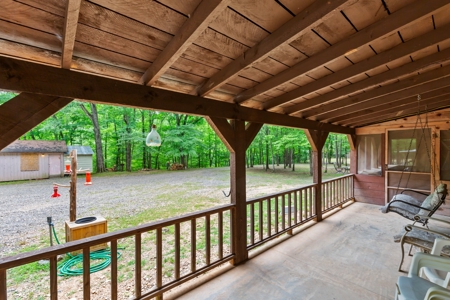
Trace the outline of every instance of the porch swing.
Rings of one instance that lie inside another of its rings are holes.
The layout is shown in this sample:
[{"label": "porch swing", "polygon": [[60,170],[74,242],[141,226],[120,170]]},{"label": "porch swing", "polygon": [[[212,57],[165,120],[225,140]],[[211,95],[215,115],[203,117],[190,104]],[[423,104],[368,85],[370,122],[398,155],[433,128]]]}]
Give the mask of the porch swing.
[{"label": "porch swing", "polygon": [[[429,194],[413,189],[407,188],[403,189],[401,193],[394,195],[391,201],[380,209],[382,213],[394,212],[410,220],[419,222],[426,226],[429,217],[431,217],[440,207],[445,201],[447,194],[447,184],[440,183],[436,188],[435,191]],[[423,125],[420,115],[420,102],[421,98],[418,94],[418,110],[417,117],[413,132],[406,155],[404,159],[404,164],[401,168],[401,174],[398,182],[397,191],[400,190],[400,186],[404,173],[408,172],[409,174],[406,181],[406,187],[408,187],[409,180],[414,167],[416,163],[417,153],[423,140],[425,139],[425,130],[428,126],[428,117],[426,108],[425,110],[425,122]],[[430,138],[430,148],[425,140],[425,146],[430,164],[430,171],[433,182],[433,186],[436,186],[436,180],[434,174],[435,168],[433,168],[433,163],[431,153],[433,145]],[[415,132],[420,121],[421,136],[419,142],[416,141],[415,150],[411,150],[412,143],[415,136]],[[407,167],[409,155],[411,151],[416,151],[411,165]],[[407,194],[407,192],[416,196],[416,197],[427,196],[423,201],[423,202],[412,196]]]}]

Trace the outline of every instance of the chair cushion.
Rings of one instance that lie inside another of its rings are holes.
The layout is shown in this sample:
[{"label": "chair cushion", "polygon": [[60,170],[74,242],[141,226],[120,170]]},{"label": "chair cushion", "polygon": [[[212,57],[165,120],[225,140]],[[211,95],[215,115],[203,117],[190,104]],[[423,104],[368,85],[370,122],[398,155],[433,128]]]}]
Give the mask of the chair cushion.
[{"label": "chair cushion", "polygon": [[410,277],[400,276],[398,279],[397,284],[399,288],[400,292],[398,298],[404,300],[423,300],[429,288],[434,287],[439,289],[446,290],[446,289],[440,286],[422,278],[415,276]]},{"label": "chair cushion", "polygon": [[[412,220],[414,216],[418,214],[420,209],[416,207],[406,204],[409,203],[419,206],[423,203],[410,196],[405,194],[397,194],[392,198],[391,202],[395,200],[399,200],[407,202],[408,203],[398,202],[393,202],[389,207],[389,211],[394,211]],[[384,206],[380,208],[380,209],[382,213],[387,213],[388,211],[388,207],[389,203]]]},{"label": "chair cushion", "polygon": [[[423,202],[421,206],[421,207],[426,208],[430,210],[433,210],[440,202],[442,193],[446,192],[447,188],[447,184],[440,184],[433,193],[428,196]],[[426,215],[430,212],[429,211],[421,209],[418,214],[422,215]]]}]

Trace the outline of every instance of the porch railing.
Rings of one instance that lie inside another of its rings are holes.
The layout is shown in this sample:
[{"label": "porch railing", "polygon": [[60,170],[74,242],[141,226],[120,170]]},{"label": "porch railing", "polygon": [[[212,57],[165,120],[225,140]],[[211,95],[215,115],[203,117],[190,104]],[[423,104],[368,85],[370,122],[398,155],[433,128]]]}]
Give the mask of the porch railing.
[{"label": "porch railing", "polygon": [[[247,249],[252,249],[266,242],[287,232],[291,232],[295,228],[317,217],[315,201],[315,192],[316,184],[304,186],[300,188],[286,191],[253,199],[247,201],[247,224],[249,224],[247,234]],[[353,174],[348,175],[322,182],[322,212],[327,212],[345,203],[353,198]]]},{"label": "porch railing", "polygon": [[[230,239],[231,235],[230,226],[235,207],[231,204],[218,207],[182,216],[154,222],[129,229],[125,229],[59,245],[53,247],[25,253],[0,259],[0,299],[7,299],[7,270],[16,267],[41,260],[49,260],[50,270],[49,277],[50,299],[57,299],[58,295],[57,276],[57,256],[81,249],[83,254],[83,299],[90,299],[91,292],[90,271],[90,247],[99,244],[110,243],[111,255],[111,294],[110,299],[117,299],[118,291],[118,241],[125,238],[134,238],[134,249],[135,297],[141,299],[150,299],[184,282],[233,258],[230,247]],[[156,275],[153,289],[144,291],[142,287],[142,249],[145,243],[153,243],[156,249],[155,262]],[[173,274],[169,280],[163,274],[163,257],[168,254],[163,252],[163,237],[169,233],[173,240],[174,253],[170,254],[173,259]],[[180,262],[181,258],[182,240],[187,241],[186,243],[190,257],[190,269],[183,273]],[[215,249],[217,253],[212,253],[212,225],[214,229]],[[202,247],[197,247],[197,241],[202,238]],[[145,234],[153,234],[150,236],[142,237]]]},{"label": "porch railing", "polygon": [[[90,262],[90,247],[100,244],[109,243],[111,251],[111,274],[110,299],[118,299],[118,253],[121,244],[126,238],[131,239],[131,244],[134,249],[134,296],[139,299],[149,299],[159,295],[235,257],[232,248],[232,221],[235,217],[235,205],[229,204],[202,211],[138,226],[130,229],[125,229],[55,246],[0,259],[0,299],[7,299],[7,270],[13,268],[42,260],[50,260],[49,277],[50,299],[58,299],[57,256],[79,250],[83,252],[83,299],[90,299],[91,291]],[[284,233],[291,232],[296,227],[317,217],[315,198],[316,183],[299,188],[254,199],[247,200],[247,250],[252,249]],[[322,182],[322,212],[326,212],[343,204],[353,198],[353,174]],[[143,273],[148,271],[143,269],[143,251],[150,243],[153,247],[155,270],[153,288],[145,290],[142,283]],[[173,273],[169,276],[163,274],[168,262]],[[163,244],[171,244],[169,251],[163,248]]]}]

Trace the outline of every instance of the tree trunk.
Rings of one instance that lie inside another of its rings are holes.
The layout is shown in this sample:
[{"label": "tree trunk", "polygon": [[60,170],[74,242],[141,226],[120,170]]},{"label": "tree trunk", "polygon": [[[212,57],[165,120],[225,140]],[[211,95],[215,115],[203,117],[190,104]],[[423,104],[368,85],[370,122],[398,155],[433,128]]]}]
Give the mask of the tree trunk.
[{"label": "tree trunk", "polygon": [[91,120],[93,124],[94,134],[95,139],[96,161],[96,171],[102,173],[100,172],[105,172],[105,165],[103,155],[103,148],[100,129],[98,118],[98,114],[96,104],[90,103],[91,113],[85,108],[84,104],[79,103],[82,109],[85,113]]},{"label": "tree trunk", "polygon": [[125,141],[125,159],[126,171],[131,172],[131,158],[132,150],[130,138],[129,138],[131,134],[131,129],[129,125],[130,125],[130,119],[129,115],[125,112],[123,116],[123,119],[126,125],[126,131],[128,135],[128,136]]}]

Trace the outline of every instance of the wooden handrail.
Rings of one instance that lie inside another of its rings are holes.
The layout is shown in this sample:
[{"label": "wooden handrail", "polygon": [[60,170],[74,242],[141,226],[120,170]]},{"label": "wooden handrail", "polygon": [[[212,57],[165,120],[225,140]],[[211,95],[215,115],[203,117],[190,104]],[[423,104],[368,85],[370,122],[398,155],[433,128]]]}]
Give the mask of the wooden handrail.
[{"label": "wooden handrail", "polygon": [[228,204],[208,209],[198,212],[186,214],[184,215],[137,226],[129,229],[124,229],[87,238],[80,240],[73,241],[63,244],[45,248],[29,252],[17,254],[17,255],[0,258],[0,270],[11,268],[37,261],[43,259],[47,259],[55,256],[60,255],[77,250],[87,248],[91,246],[116,240],[127,237],[134,236],[143,232],[151,231],[160,228],[169,226],[209,215],[226,211],[234,208],[234,204]]}]

